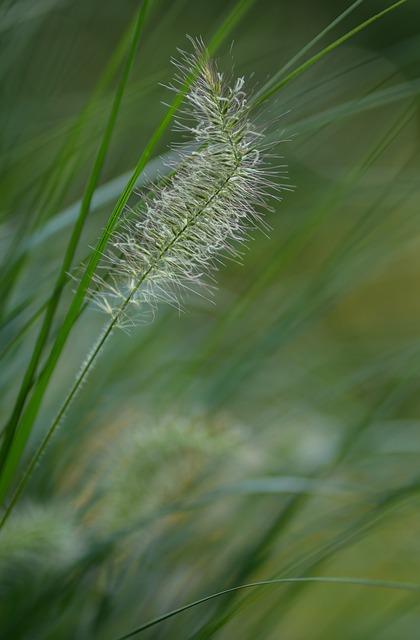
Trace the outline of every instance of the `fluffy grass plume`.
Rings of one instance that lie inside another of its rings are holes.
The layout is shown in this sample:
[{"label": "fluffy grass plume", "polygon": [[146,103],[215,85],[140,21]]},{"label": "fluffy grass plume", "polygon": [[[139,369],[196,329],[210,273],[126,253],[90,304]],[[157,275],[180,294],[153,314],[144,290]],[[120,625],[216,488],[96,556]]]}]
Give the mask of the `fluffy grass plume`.
[{"label": "fluffy grass plume", "polygon": [[264,224],[262,214],[269,206],[269,198],[282,189],[288,188],[286,183],[280,185],[273,179],[277,172],[285,178],[285,166],[273,170],[268,163],[268,148],[264,141],[264,136],[252,120],[243,76],[230,83],[207,56],[203,45],[196,43],[194,54],[183,53],[181,62],[175,62],[178,72],[172,88],[178,91],[190,74],[197,73],[197,77],[186,97],[186,107],[175,125],[188,139],[188,146],[177,147],[181,159],[173,173],[163,184],[155,188],[133,209],[127,209],[118,228],[114,234],[103,264],[107,276],[96,278],[96,290],[93,296],[97,304],[121,323],[133,319],[132,308],[143,312],[145,304],[150,308],[162,300],[178,307],[183,292],[202,284],[207,274],[216,269],[222,254],[238,259],[238,243],[245,241],[250,228]]}]

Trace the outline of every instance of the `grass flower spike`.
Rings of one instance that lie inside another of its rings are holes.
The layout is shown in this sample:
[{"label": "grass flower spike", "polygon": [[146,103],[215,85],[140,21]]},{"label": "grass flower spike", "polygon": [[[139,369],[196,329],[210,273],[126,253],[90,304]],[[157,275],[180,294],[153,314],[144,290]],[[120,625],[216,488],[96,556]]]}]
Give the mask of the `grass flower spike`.
[{"label": "grass flower spike", "polygon": [[[234,258],[238,257],[236,242],[244,240],[249,229],[262,223],[261,210],[266,209],[269,196],[274,190],[271,171],[266,164],[267,150],[264,145],[262,132],[258,132],[249,115],[249,108],[244,89],[244,78],[238,78],[231,86],[213,64],[206,59],[203,49],[197,46],[194,54],[184,54],[181,63],[176,63],[179,71],[177,82],[182,85],[186,75],[198,71],[197,78],[186,97],[187,107],[177,125],[189,138],[188,148],[180,147],[180,163],[166,182],[150,192],[138,208],[127,210],[114,236],[103,265],[107,275],[97,279],[94,299],[101,308],[118,317],[118,324],[133,320],[132,308],[143,309],[146,302],[152,309],[161,299],[178,307],[183,291],[196,288],[205,275],[216,268],[222,251]],[[195,144],[191,152],[191,136]]]},{"label": "grass flower spike", "polygon": [[4,515],[2,523],[8,518],[27,481],[70,404],[87,377],[104,345],[117,326],[128,326],[144,315],[144,309],[154,310],[159,301],[165,301],[179,308],[183,292],[199,289],[201,284],[210,285],[208,275],[217,268],[224,256],[239,259],[238,243],[245,240],[249,231],[257,226],[266,226],[261,215],[269,206],[269,198],[278,197],[278,191],[291,188],[286,184],[279,184],[278,177],[285,174],[285,165],[273,169],[268,161],[270,145],[264,142],[264,135],[251,120],[249,103],[244,91],[244,78],[238,78],[231,85],[209,60],[204,45],[195,43],[193,54],[183,53],[181,62],[175,62],[178,71],[173,88],[181,92],[187,78],[194,78],[186,97],[186,106],[175,126],[188,138],[188,145],[176,146],[178,162],[169,178],[152,188],[133,209],[127,207],[113,233],[98,270],[93,279],[95,286],[89,296],[100,308],[110,314],[111,318],[82,367],[43,440],[31,460]]}]

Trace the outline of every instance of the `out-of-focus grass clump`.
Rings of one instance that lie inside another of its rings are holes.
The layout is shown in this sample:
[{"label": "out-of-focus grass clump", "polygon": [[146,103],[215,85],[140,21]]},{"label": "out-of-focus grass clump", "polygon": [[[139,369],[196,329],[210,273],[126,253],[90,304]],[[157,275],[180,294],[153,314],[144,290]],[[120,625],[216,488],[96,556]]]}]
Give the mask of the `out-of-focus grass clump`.
[{"label": "out-of-focus grass clump", "polygon": [[[78,396],[67,406],[62,424],[47,446],[0,532],[0,637],[29,640],[118,639],[148,621],[205,596],[248,583],[279,578],[356,578],[367,583],[325,582],[278,583],[232,591],[186,610],[139,633],[137,637],[203,640],[209,638],[387,640],[416,637],[420,616],[419,569],[420,412],[419,191],[419,6],[408,1],[352,34],[351,30],[387,8],[376,0],[336,3],[331,0],[195,2],[153,0],[136,23],[139,4],[127,0],[117,3],[5,0],[0,7],[2,103],[0,241],[1,252],[0,317],[1,465],[5,465],[8,437],[25,439],[24,452],[4,488],[6,510],[32,458],[102,330],[104,318],[83,296],[45,394],[41,389],[52,346],[58,342],[84,266],[153,133],[163,122],[172,74],[170,58],[191,47],[184,34],[205,39],[227,77],[247,76],[247,87],[254,87],[253,116],[266,130],[267,141],[286,159],[295,191],[264,215],[272,230],[253,232],[240,260],[219,264],[213,298],[187,297],[182,314],[163,305],[140,326],[114,333]],[[167,174],[168,143],[180,141],[180,134],[168,126],[151,149],[151,160],[135,181],[140,188]],[[84,197],[86,223],[58,289],[53,289]],[[57,301],[42,345],[38,335],[46,307]],[[35,345],[41,345],[33,375],[24,380]],[[22,387],[24,400],[13,417]],[[318,54],[344,34],[343,41]]]}]

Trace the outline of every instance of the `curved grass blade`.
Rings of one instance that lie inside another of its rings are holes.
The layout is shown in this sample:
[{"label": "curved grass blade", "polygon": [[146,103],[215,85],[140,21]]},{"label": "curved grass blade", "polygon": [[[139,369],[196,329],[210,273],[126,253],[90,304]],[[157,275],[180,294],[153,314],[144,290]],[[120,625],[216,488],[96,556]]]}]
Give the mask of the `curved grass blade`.
[{"label": "curved grass blade", "polygon": [[302,583],[330,584],[348,586],[359,586],[392,590],[400,590],[410,592],[420,592],[420,584],[408,582],[404,582],[351,577],[325,577],[309,576],[308,577],[282,578],[257,581],[237,586],[217,592],[187,604],[155,618],[145,623],[134,630],[118,638],[117,640],[127,640],[156,625],[185,611],[227,594],[238,591],[260,586],[279,585]]},{"label": "curved grass blade", "polygon": [[[387,492],[375,499],[375,505],[369,513],[363,514],[357,522],[351,524],[343,534],[339,534],[330,541],[310,552],[308,556],[300,557],[281,568],[280,573],[301,571],[305,573],[319,569],[321,563],[338,550],[357,539],[364,532],[370,530],[383,514],[383,506],[393,506],[420,488],[418,482],[414,481],[398,490]],[[415,365],[411,370],[405,361],[402,371],[403,378],[392,387],[388,387],[372,409],[364,416],[353,424],[345,434],[333,458],[326,467],[314,472],[313,478],[324,478],[330,475],[352,451],[371,424],[385,416],[392,415],[415,386]],[[244,560],[236,569],[236,564],[232,567],[233,583],[245,581],[257,569],[262,558],[265,558],[271,545],[302,511],[311,499],[310,493],[302,493],[291,497],[287,503],[279,511],[258,540],[250,546],[244,554]],[[194,636],[194,640],[204,640],[211,637],[224,623],[236,606],[230,602],[219,605],[219,610],[210,622],[204,624]],[[410,355],[410,362],[417,362],[417,353]]]}]

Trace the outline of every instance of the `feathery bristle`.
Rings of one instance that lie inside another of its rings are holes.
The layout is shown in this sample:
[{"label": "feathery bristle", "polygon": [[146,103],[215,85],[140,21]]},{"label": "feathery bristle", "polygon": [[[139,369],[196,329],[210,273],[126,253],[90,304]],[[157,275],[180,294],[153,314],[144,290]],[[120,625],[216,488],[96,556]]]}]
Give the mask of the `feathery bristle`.
[{"label": "feathery bristle", "polygon": [[230,86],[214,65],[205,59],[204,50],[197,46],[194,54],[184,54],[182,62],[177,64],[180,82],[196,68],[198,75],[186,97],[185,119],[176,123],[195,143],[195,150],[181,151],[181,161],[171,177],[161,186],[154,189],[142,202],[142,211],[127,211],[113,237],[112,245],[103,264],[108,276],[97,280],[97,288],[94,299],[102,309],[118,317],[119,325],[133,320],[132,307],[143,308],[146,302],[152,309],[162,300],[179,307],[182,292],[203,283],[203,276],[216,268],[222,252],[235,258],[239,256],[236,243],[244,240],[249,229],[262,223],[260,211],[267,208],[269,193],[274,189],[272,175],[265,163],[265,150],[262,133],[258,132],[250,119],[243,78],[239,78]]}]

